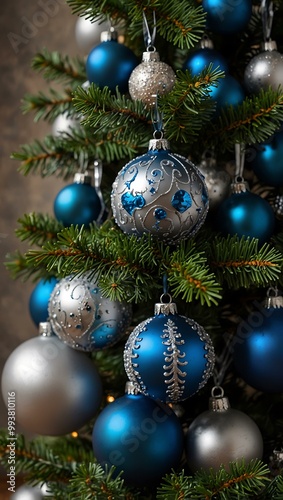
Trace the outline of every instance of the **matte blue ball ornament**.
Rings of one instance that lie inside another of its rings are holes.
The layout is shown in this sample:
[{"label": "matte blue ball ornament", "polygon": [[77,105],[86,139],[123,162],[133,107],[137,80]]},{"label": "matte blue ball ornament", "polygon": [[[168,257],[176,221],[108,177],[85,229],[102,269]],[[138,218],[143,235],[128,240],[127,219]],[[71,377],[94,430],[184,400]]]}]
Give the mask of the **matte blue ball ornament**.
[{"label": "matte blue ball ornament", "polygon": [[149,233],[155,238],[170,244],[174,244],[195,234],[203,223],[208,211],[208,194],[204,178],[195,165],[183,156],[172,153],[169,148],[169,142],[162,138],[150,140],[149,149],[147,153],[132,160],[119,172],[112,186],[111,203],[115,220],[120,229],[129,235],[141,236]]},{"label": "matte blue ball ornament", "polygon": [[259,146],[255,151],[254,157],[250,163],[259,180],[270,186],[278,187],[283,185],[283,133],[282,131],[275,134],[272,139],[259,145]]},{"label": "matte blue ball ornament", "polygon": [[104,408],[96,420],[93,430],[92,438],[94,455],[102,466],[116,466],[115,475],[123,471],[122,477],[127,484],[138,486],[151,486],[160,481],[163,476],[179,465],[183,450],[183,433],[181,425],[175,413],[168,405],[141,394],[137,394],[130,387],[129,392]]},{"label": "matte blue ball ornament", "polygon": [[87,58],[86,65],[86,69],[87,77],[90,83],[93,83],[100,88],[108,87],[113,92],[115,92],[117,85],[119,91],[124,94],[128,91],[128,81],[133,70],[139,63],[139,61],[135,54],[126,46],[117,42],[117,34],[114,30],[113,32],[103,32],[101,36],[102,42],[92,49]]},{"label": "matte blue ball ornament", "polygon": [[231,185],[231,189],[232,193],[224,202],[219,205],[216,220],[218,229],[225,235],[233,235],[237,234],[239,238],[244,237],[255,238],[259,240],[259,244],[262,245],[270,239],[274,231],[275,225],[275,215],[273,210],[268,202],[260,196],[249,191],[247,183],[240,179]]},{"label": "matte blue ball ornament", "polygon": [[132,316],[132,306],[124,302],[114,301],[102,296],[101,292],[96,281],[88,279],[88,275],[87,274],[77,277],[70,276],[62,279],[56,285],[50,297],[48,309],[50,321],[53,330],[60,339],[69,346],[75,349],[85,351],[95,351],[103,349],[115,344],[120,340],[126,329],[130,324]]},{"label": "matte blue ball ornament", "polygon": [[57,195],[54,201],[54,211],[56,218],[64,224],[64,226],[76,225],[80,226],[85,225],[87,226],[93,222],[100,223],[103,216],[105,207],[101,197],[97,189],[91,185],[91,177],[86,173],[77,173],[75,175],[73,183],[62,188]]},{"label": "matte blue ball ornament", "polygon": [[218,69],[227,73],[228,71],[228,66],[227,62],[220,52],[214,49],[213,43],[211,39],[204,35],[200,43],[200,48],[195,49],[190,51],[188,57],[183,66],[183,70],[190,70],[193,76],[198,75],[212,63],[212,70]]},{"label": "matte blue ball ornament", "polygon": [[233,360],[236,370],[242,379],[248,384],[257,390],[269,393],[279,393],[283,391],[283,337],[282,333],[283,317],[283,298],[280,294],[273,296],[268,296],[262,309],[253,313],[238,326],[237,332],[233,339]]},{"label": "matte blue ball ornament", "polygon": [[176,304],[172,303],[170,297],[170,303],[155,304],[155,315],[139,324],[130,335],[126,343],[124,353],[124,366],[129,379],[142,393],[163,401],[175,403],[186,399],[202,388],[207,382],[212,373],[214,365],[214,349],[210,338],[203,328],[193,320],[177,314]]},{"label": "matte blue ball ornament", "polygon": [[202,6],[207,15],[206,20],[208,29],[216,33],[227,35],[233,34],[244,30],[251,17],[252,11],[252,0],[244,0],[231,2],[231,0],[203,0]]},{"label": "matte blue ball ornament", "polygon": [[51,277],[48,279],[42,279],[37,283],[32,292],[30,296],[29,303],[29,311],[32,319],[37,326],[42,322],[46,322],[48,318],[48,303],[52,292],[54,288],[57,283],[57,279],[55,277]]},{"label": "matte blue ball ornament", "polygon": [[211,99],[215,101],[216,105],[216,113],[219,113],[223,107],[231,106],[235,107],[243,102],[245,98],[245,91],[241,85],[235,78],[228,74],[226,74],[224,78],[220,78],[217,83],[217,86],[212,85],[209,87],[210,95]]}]

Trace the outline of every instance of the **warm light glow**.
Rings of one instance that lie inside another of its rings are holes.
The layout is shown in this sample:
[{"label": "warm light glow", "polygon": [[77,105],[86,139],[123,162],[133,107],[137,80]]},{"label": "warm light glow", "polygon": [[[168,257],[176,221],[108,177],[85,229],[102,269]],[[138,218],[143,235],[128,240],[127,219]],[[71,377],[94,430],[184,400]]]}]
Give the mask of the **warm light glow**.
[{"label": "warm light glow", "polygon": [[77,438],[78,436],[78,432],[75,431],[71,433],[71,435],[73,438]]},{"label": "warm light glow", "polygon": [[110,403],[114,402],[115,400],[115,398],[113,396],[109,395],[107,397],[107,402]]}]

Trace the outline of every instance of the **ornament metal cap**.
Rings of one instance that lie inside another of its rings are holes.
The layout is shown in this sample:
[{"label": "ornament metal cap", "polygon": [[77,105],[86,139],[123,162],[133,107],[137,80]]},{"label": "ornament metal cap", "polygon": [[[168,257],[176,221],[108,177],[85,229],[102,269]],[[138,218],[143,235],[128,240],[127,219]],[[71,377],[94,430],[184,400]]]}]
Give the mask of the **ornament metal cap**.
[{"label": "ornament metal cap", "polygon": [[165,139],[162,137],[160,138],[155,138],[150,140],[149,143],[149,151],[169,150],[170,148],[169,142]]},{"label": "ornament metal cap", "polygon": [[204,35],[201,40],[200,43],[200,47],[203,49],[207,48],[212,49],[214,49],[214,45],[212,40],[206,35]]},{"label": "ornament metal cap", "polygon": [[277,49],[277,45],[276,41],[272,40],[268,40],[270,41],[264,41],[261,45],[262,50],[265,51],[276,51]]},{"label": "ornament metal cap", "polygon": [[237,176],[234,181],[231,185],[231,194],[237,194],[249,191],[249,186],[247,182],[241,176]]},{"label": "ornament metal cap", "polygon": [[[283,296],[278,294],[278,290],[274,288],[270,288],[267,293],[267,296],[265,300],[265,308],[269,309],[270,308],[282,308],[283,306]],[[272,291],[275,295],[271,296]]]},{"label": "ornament metal cap", "polygon": [[[155,306],[154,311],[154,315],[158,315],[163,314],[167,315],[172,314],[177,314],[177,308],[176,304],[172,302],[172,297],[168,294],[163,294],[160,298],[160,303],[156,303]],[[165,296],[169,297],[169,302],[162,302],[162,300]]]},{"label": "ornament metal cap", "polygon": [[81,173],[79,172],[75,174],[74,179],[74,183],[81,184],[91,184],[91,177],[88,172]]},{"label": "ornament metal cap", "polygon": [[54,335],[53,331],[52,331],[50,322],[40,322],[39,325],[39,336],[50,337]]},{"label": "ornament metal cap", "polygon": [[[224,396],[224,392],[223,388],[219,386],[214,386],[211,392],[212,395],[209,400],[209,410],[217,412],[227,411],[230,407],[230,404],[228,398]],[[220,391],[220,395],[216,395],[216,391]]]},{"label": "ornament metal cap", "polygon": [[151,51],[150,49],[144,52],[143,51],[142,62],[158,62],[160,61],[160,57],[158,52],[156,51],[154,47],[153,47]]},{"label": "ornament metal cap", "polygon": [[101,42],[112,41],[117,41],[118,39],[118,32],[112,27],[111,26],[110,30],[106,31],[102,31],[100,37]]},{"label": "ornament metal cap", "polygon": [[138,387],[133,382],[129,381],[127,381],[125,387],[125,394],[127,394],[136,395],[140,393],[140,391]]}]

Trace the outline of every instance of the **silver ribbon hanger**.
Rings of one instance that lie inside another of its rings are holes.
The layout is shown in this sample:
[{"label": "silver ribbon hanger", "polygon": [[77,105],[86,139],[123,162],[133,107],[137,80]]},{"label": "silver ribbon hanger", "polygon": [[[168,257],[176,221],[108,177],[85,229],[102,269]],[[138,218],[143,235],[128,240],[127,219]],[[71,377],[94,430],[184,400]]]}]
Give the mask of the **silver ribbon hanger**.
[{"label": "silver ribbon hanger", "polygon": [[153,27],[152,32],[150,31],[148,23],[145,12],[143,12],[143,30],[144,42],[147,50],[149,50],[154,47],[156,35],[156,14],[154,10],[153,13]]},{"label": "silver ribbon hanger", "polygon": [[265,42],[270,40],[273,21],[274,14],[273,3],[272,1],[266,0],[262,0],[261,3],[261,16],[262,20],[263,32],[264,40]]},{"label": "silver ribbon hanger", "polygon": [[236,162],[235,171],[235,181],[238,182],[243,182],[243,175],[245,160],[245,147],[244,143],[236,143],[235,146],[235,164]]}]

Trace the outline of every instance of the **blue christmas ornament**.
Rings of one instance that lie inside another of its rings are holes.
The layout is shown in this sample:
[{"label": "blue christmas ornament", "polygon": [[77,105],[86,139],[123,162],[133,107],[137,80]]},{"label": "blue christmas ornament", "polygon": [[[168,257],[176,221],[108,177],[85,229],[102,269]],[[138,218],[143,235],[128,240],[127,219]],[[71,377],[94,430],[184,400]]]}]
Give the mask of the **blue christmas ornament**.
[{"label": "blue christmas ornament", "polygon": [[208,212],[208,194],[204,178],[197,168],[187,159],[170,151],[168,142],[164,139],[154,139],[150,141],[148,152],[143,155],[132,160],[120,171],[112,187],[111,204],[116,223],[126,234],[140,236],[146,233],[151,233],[154,237],[170,244],[174,244],[195,234],[203,223]]},{"label": "blue christmas ornament", "polygon": [[152,485],[160,481],[163,476],[179,465],[183,450],[183,434],[181,425],[175,413],[170,407],[163,403],[141,394],[134,394],[128,393],[104,408],[96,420],[92,435],[94,455],[101,464],[109,467],[113,464],[116,468],[115,475],[123,471],[122,477],[127,484],[138,486]]},{"label": "blue christmas ornament", "polygon": [[252,0],[242,0],[234,2],[230,0],[203,0],[202,6],[207,15],[206,19],[207,21],[207,28],[216,33],[230,35],[242,31],[248,23],[251,17],[252,11]]},{"label": "blue christmas ornament", "polygon": [[202,388],[212,374],[214,363],[214,350],[210,337],[201,326],[191,319],[177,314],[176,305],[170,302],[155,305],[155,316],[145,320],[136,327],[130,335],[125,346],[124,357],[124,365],[128,378],[144,394],[168,402],[178,402],[186,399]]},{"label": "blue christmas ornament", "polygon": [[223,107],[230,106],[236,106],[242,103],[245,98],[245,93],[243,88],[239,82],[235,78],[228,74],[226,74],[224,78],[220,78],[217,83],[217,86],[211,85],[209,88],[210,93],[210,97],[216,102],[216,113],[218,114]]},{"label": "blue christmas ornament", "polygon": [[48,304],[50,296],[54,288],[57,283],[57,279],[54,277],[46,279],[41,279],[34,288],[30,296],[29,303],[29,311],[32,319],[37,326],[42,322],[46,322],[48,318]]},{"label": "blue christmas ornament", "polygon": [[239,325],[231,347],[233,350],[233,359],[235,367],[239,375],[248,384],[257,390],[269,393],[279,393],[283,391],[283,337],[282,333],[283,317],[283,296],[267,297],[265,305],[261,310],[250,314],[250,316]]},{"label": "blue christmas ornament", "polygon": [[237,234],[240,237],[247,237],[259,239],[259,244],[261,245],[268,241],[274,232],[275,224],[275,217],[274,212],[268,202],[259,196],[249,191],[246,182],[236,182],[231,186],[232,190],[232,194],[218,207],[217,218],[217,228],[225,235],[233,235]]},{"label": "blue christmas ornament", "polygon": [[119,91],[125,94],[128,90],[128,81],[133,70],[139,64],[139,60],[129,48],[122,44],[117,42],[116,36],[116,32],[109,33],[105,31],[102,35],[102,42],[91,50],[86,62],[86,69],[87,77],[90,83],[93,83],[100,88],[108,87],[113,92],[115,92],[117,85]]},{"label": "blue christmas ornament", "polygon": [[227,63],[224,58],[219,52],[212,48],[200,48],[195,50],[192,50],[183,66],[183,70],[190,70],[193,76],[198,75],[212,63],[212,70],[218,69],[226,73],[228,71],[228,67]]},{"label": "blue christmas ornament", "polygon": [[81,226],[84,225],[88,226],[92,222],[100,223],[104,213],[104,204],[96,188],[91,185],[91,178],[86,174],[79,173],[75,175],[73,183],[64,187],[57,195],[54,202],[54,211],[56,218],[64,224],[64,226],[77,225]]},{"label": "blue christmas ornament", "polygon": [[274,135],[272,139],[267,142],[262,143],[255,151],[254,157],[250,163],[254,171],[260,180],[266,184],[271,186],[278,187],[283,185],[283,132],[281,131]]}]

